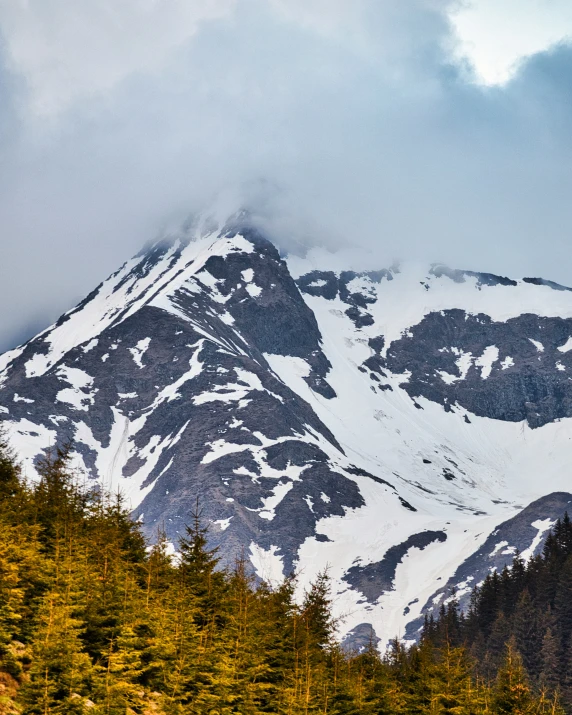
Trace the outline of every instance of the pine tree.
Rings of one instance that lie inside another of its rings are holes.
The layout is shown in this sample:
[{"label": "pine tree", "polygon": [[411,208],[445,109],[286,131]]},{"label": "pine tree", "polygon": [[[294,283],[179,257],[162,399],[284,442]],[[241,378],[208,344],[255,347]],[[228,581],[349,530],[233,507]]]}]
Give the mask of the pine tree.
[{"label": "pine tree", "polygon": [[479,623],[479,627],[483,632],[486,639],[490,635],[493,625],[499,616],[501,601],[501,590],[500,577],[496,571],[487,576],[479,589],[478,596],[475,603],[475,616]]},{"label": "pine tree", "polygon": [[562,651],[565,651],[572,635],[572,555],[567,557],[561,568],[559,573],[554,602],[554,611],[555,621],[557,622],[558,634],[560,640]]},{"label": "pine tree", "polygon": [[99,492],[91,495],[84,512],[83,535],[85,546],[85,567],[83,571],[83,588],[85,592],[82,614],[85,625],[83,637],[87,652],[96,663],[100,664],[106,660],[110,642],[116,642],[130,602],[126,597],[126,586],[136,580],[139,584],[144,580],[145,543],[138,527],[131,519],[120,498]]},{"label": "pine tree", "polygon": [[508,643],[504,661],[499,671],[493,694],[493,711],[501,715],[523,715],[534,712],[535,704],[522,661],[513,641]]},{"label": "pine tree", "polygon": [[319,573],[306,592],[299,614],[297,657],[298,671],[298,684],[297,688],[301,704],[305,713],[316,711],[327,697],[327,692],[321,692],[317,683],[325,678],[327,654],[333,643],[333,637],[336,625],[332,617],[329,575],[327,569]]},{"label": "pine tree", "polygon": [[35,523],[40,527],[39,536],[46,550],[50,551],[55,548],[55,543],[60,540],[73,529],[81,528],[89,498],[88,493],[81,488],[76,477],[72,472],[70,468],[72,445],[69,443],[55,449],[39,462],[37,469],[40,476],[40,481],[34,489],[32,503]]},{"label": "pine tree", "polygon": [[105,662],[96,667],[93,688],[94,698],[106,714],[113,715],[123,715],[130,709],[139,713],[148,701],[148,694],[141,682],[143,670],[142,655],[144,651],[144,638],[141,629],[136,625],[123,625],[115,642],[110,641],[108,654]]},{"label": "pine tree", "polygon": [[32,715],[54,715],[58,713],[70,714],[83,712],[85,698],[88,694],[91,675],[91,661],[84,651],[81,637],[83,625],[76,615],[81,595],[77,586],[77,575],[74,568],[77,561],[72,545],[68,543],[63,545],[60,553],[59,543],[55,545],[57,557],[55,583],[42,599],[38,613],[32,648],[33,657],[29,681],[23,690],[24,713]]},{"label": "pine tree", "polygon": [[31,629],[32,612],[37,598],[44,588],[47,577],[47,565],[39,550],[35,530],[15,525],[0,528],[0,669],[14,677],[20,677],[23,669],[14,654],[14,644],[28,639]]},{"label": "pine tree", "polygon": [[410,671],[409,662],[411,659],[411,652],[416,650],[414,646],[409,652],[397,638],[390,641],[383,659],[384,666],[387,668],[390,690],[388,694],[390,706],[395,708],[395,712],[407,712],[407,708],[409,695],[409,683],[408,683]]},{"label": "pine tree", "polygon": [[225,579],[222,571],[216,570],[219,563],[218,548],[209,548],[208,539],[209,527],[203,524],[199,500],[197,500],[192,516],[192,524],[185,527],[185,536],[180,538],[179,543],[180,564],[179,568],[180,576],[198,601],[200,612],[198,618],[200,627],[214,626],[213,618],[224,592]]},{"label": "pine tree", "polygon": [[487,648],[485,656],[478,666],[480,673],[488,680],[493,680],[505,657],[506,653],[506,646],[511,634],[511,624],[502,611],[501,611],[493,624],[487,644]]},{"label": "pine tree", "polygon": [[561,677],[559,651],[559,644],[557,639],[553,634],[552,630],[548,628],[545,633],[543,639],[541,653],[540,655],[542,667],[539,680],[542,689],[552,695],[559,689]]},{"label": "pine tree", "polygon": [[464,649],[459,647],[454,648],[446,644],[439,652],[436,660],[432,663],[426,676],[429,682],[430,698],[430,712],[442,715],[470,715],[481,711],[484,705],[472,680],[472,665]]},{"label": "pine tree", "polygon": [[501,577],[502,587],[502,599],[501,608],[506,617],[509,618],[513,615],[517,605],[520,594],[525,590],[527,581],[527,566],[517,551],[510,568],[504,567]]},{"label": "pine tree", "polygon": [[165,589],[152,590],[147,610],[149,623],[141,656],[142,667],[141,682],[151,692],[157,691],[163,694],[162,701],[167,712],[179,713],[195,699],[202,686],[198,679],[204,655],[204,639],[196,625],[197,601],[180,579],[176,579]]},{"label": "pine tree", "polygon": [[559,644],[560,685],[560,689],[564,702],[568,705],[568,709],[572,703],[572,639],[567,642]]},{"label": "pine tree", "polygon": [[224,628],[218,628],[205,652],[201,676],[203,684],[202,691],[197,697],[197,703],[201,703],[207,711],[211,709],[221,712],[240,712],[246,715],[257,715],[270,705],[269,696],[273,689],[269,680],[270,668],[264,651],[261,647],[260,631],[266,621],[266,615],[261,607],[261,600],[254,587],[253,578],[248,574],[245,559],[237,558],[233,572],[229,573],[224,606],[223,620]]},{"label": "pine tree", "polygon": [[358,655],[364,680],[364,684],[362,688],[363,694],[359,693],[357,698],[358,712],[365,712],[377,715],[389,715],[406,712],[406,700],[399,677],[397,677],[399,656],[391,663],[386,659],[381,658],[376,644],[372,638],[364,652]]},{"label": "pine tree", "polygon": [[14,453],[10,447],[5,433],[0,424],[0,519],[5,520],[13,521],[16,513],[21,520],[22,513],[22,509],[27,501],[28,493],[21,476],[21,471]]},{"label": "pine tree", "polygon": [[519,599],[516,607],[512,629],[514,634],[516,647],[522,658],[523,664],[529,677],[534,681],[538,679],[542,665],[541,661],[542,635],[539,619],[539,614],[533,603],[528,590],[524,590]]},{"label": "pine tree", "polygon": [[265,658],[267,669],[265,679],[268,685],[267,697],[268,703],[274,703],[274,707],[266,706],[266,712],[289,712],[291,705],[296,699],[298,653],[297,646],[297,636],[299,623],[298,608],[294,599],[297,583],[295,575],[290,575],[279,585],[272,587],[264,583],[259,586],[257,592],[260,617],[259,626],[256,630],[256,641]]},{"label": "pine tree", "polygon": [[262,591],[256,590],[253,576],[249,574],[247,561],[243,556],[236,560],[234,570],[229,581],[227,601],[229,605],[228,621],[224,631],[225,649],[230,649],[234,665],[236,686],[241,694],[241,707],[244,712],[255,713],[268,704],[268,695],[272,690],[271,668],[266,652],[260,648],[263,632],[267,625],[266,601]]}]

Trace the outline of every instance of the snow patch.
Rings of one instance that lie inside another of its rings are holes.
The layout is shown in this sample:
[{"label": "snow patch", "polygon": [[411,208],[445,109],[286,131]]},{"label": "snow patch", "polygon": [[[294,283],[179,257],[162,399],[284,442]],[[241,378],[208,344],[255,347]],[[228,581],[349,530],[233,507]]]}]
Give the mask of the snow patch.
[{"label": "snow patch", "polygon": [[37,456],[42,454],[56,443],[57,431],[49,429],[42,425],[36,424],[25,418],[15,422],[4,422],[10,444],[15,451],[23,467],[24,475],[30,478],[39,478],[34,463]]},{"label": "snow patch", "polygon": [[279,555],[280,548],[272,544],[269,549],[265,549],[252,541],[250,545],[250,560],[258,577],[262,580],[272,585],[278,585],[284,581],[284,572],[283,557]]},{"label": "snow patch", "polygon": [[134,361],[138,366],[141,369],[145,367],[142,361],[143,356],[149,347],[152,338],[146,338],[141,340],[137,343],[135,347],[129,349]]},{"label": "snow patch", "polygon": [[[104,447],[94,436],[91,430],[85,422],[81,421],[75,424],[75,442],[84,444],[96,453],[96,461],[95,468],[104,488],[112,493],[119,489],[125,496],[131,508],[135,508],[151,488],[141,489],[145,477],[140,472],[128,478],[122,476],[123,467],[129,459],[134,445],[130,441],[144,425],[146,420],[145,415],[132,422],[112,405],[111,410],[114,418],[109,435],[108,447]],[[150,462],[149,467],[153,468],[154,464]]]},{"label": "snow patch", "polygon": [[259,377],[255,374],[242,368],[235,367],[234,370],[239,382],[227,383],[223,385],[215,385],[211,391],[201,393],[193,397],[193,404],[200,405],[215,401],[228,402],[239,402],[239,407],[247,405],[245,398],[251,391],[265,391],[279,401],[284,402],[281,396],[271,392],[264,387]]},{"label": "snow patch", "polygon": [[262,292],[262,288],[256,284],[250,283],[245,286],[246,290],[250,295],[251,297],[255,298],[259,296]]},{"label": "snow patch", "polygon": [[498,552],[506,546],[508,546],[508,541],[504,540],[502,541],[497,543],[494,548],[492,552],[490,552],[489,557],[490,558],[494,557]]},{"label": "snow patch", "polygon": [[208,464],[218,460],[226,455],[244,451],[249,449],[250,445],[238,444],[227,442],[223,439],[219,439],[207,444],[211,447],[210,451],[205,454],[201,460],[201,464]]},{"label": "snow patch", "polygon": [[204,339],[201,339],[195,344],[189,347],[195,347],[196,349],[189,361],[189,370],[181,375],[177,380],[163,388],[158,394],[150,407],[153,411],[161,402],[170,402],[181,398],[180,390],[184,384],[198,376],[202,372],[203,364],[199,361],[199,356],[204,344]]},{"label": "snow patch", "polygon": [[437,373],[446,384],[451,384],[459,380],[461,378],[460,377],[452,375],[444,371],[437,371]]},{"label": "snow patch", "polygon": [[312,513],[316,513],[314,511],[314,506],[312,497],[309,495],[305,495],[304,500],[308,506],[308,507]]},{"label": "snow patch", "polygon": [[[465,352],[456,347],[451,348],[452,353],[458,356],[457,360],[455,362],[459,372],[459,375],[452,375],[444,371],[437,371],[437,373],[446,384],[452,384],[457,381],[465,379],[471,366],[473,363],[473,356],[471,352]],[[444,348],[439,352],[446,352],[449,348]]]},{"label": "snow patch", "polygon": [[371,298],[375,298],[377,296],[377,292],[373,283],[369,277],[365,276],[357,276],[347,283],[347,288],[350,294],[364,294]]},{"label": "snow patch", "polygon": [[8,370],[12,361],[16,359],[23,351],[24,347],[20,347],[13,350],[8,351],[0,355],[0,388],[7,377]]},{"label": "snow patch", "polygon": [[471,352],[465,352],[461,350],[454,348],[452,351],[459,355],[459,357],[456,362],[460,375],[459,379],[463,380],[465,379],[472,364],[473,356]]},{"label": "snow patch", "polygon": [[23,397],[17,394],[19,393],[14,393],[13,400],[15,402],[22,402],[30,404],[34,404],[35,400]]},{"label": "snow patch", "polygon": [[97,338],[95,338],[91,340],[83,347],[83,352],[86,353],[90,352],[93,349],[97,346],[99,342]]},{"label": "snow patch", "polygon": [[536,529],[537,529],[537,533],[534,538],[530,546],[521,552],[521,558],[526,562],[534,556],[535,552],[542,540],[544,533],[550,530],[555,525],[556,521],[549,518],[541,520],[537,520],[530,525]]},{"label": "snow patch", "polygon": [[61,381],[67,382],[71,387],[60,390],[56,395],[56,401],[66,403],[72,406],[75,410],[88,411],[94,400],[94,396],[97,390],[89,391],[86,390],[93,384],[93,378],[80,369],[67,366],[63,366],[58,369],[56,373]]},{"label": "snow patch", "polygon": [[26,377],[29,378],[43,374],[47,370],[46,363],[48,363],[48,360],[46,356],[40,353],[36,353],[33,357],[26,362],[25,367]]},{"label": "snow patch", "polygon": [[225,531],[229,526],[231,521],[233,518],[233,516],[230,517],[226,519],[222,519],[216,520],[212,523],[219,526],[221,531]]},{"label": "snow patch", "polygon": [[274,489],[271,495],[262,499],[263,507],[258,511],[260,518],[270,521],[274,519],[276,514],[276,508],[290,491],[294,487],[293,482],[279,482]]},{"label": "snow patch", "polygon": [[61,381],[65,381],[75,389],[80,390],[90,386],[93,382],[93,378],[84,371],[80,369],[67,366],[61,366],[56,373]]},{"label": "snow patch", "polygon": [[481,357],[480,356],[475,362],[475,366],[481,367],[481,379],[487,379],[492,371],[492,367],[499,357],[499,350],[495,345],[486,347]]},{"label": "snow patch", "polygon": [[196,277],[203,285],[212,289],[216,289],[220,281],[207,270],[203,270],[197,273]]},{"label": "snow patch", "polygon": [[557,348],[561,353],[566,353],[572,350],[572,336],[567,339],[567,340],[565,344]]},{"label": "snow patch", "polygon": [[542,343],[531,338],[527,338],[536,348],[538,352],[542,353],[545,349],[543,344]]}]

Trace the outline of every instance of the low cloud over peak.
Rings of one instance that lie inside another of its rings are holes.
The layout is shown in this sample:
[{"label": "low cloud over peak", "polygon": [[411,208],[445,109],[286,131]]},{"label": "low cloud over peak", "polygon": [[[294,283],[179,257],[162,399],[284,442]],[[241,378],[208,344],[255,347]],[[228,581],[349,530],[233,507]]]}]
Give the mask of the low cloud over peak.
[{"label": "low cloud over peak", "polygon": [[1,110],[0,123],[0,217],[3,235],[2,348],[23,337],[22,329],[44,311],[46,323],[84,294],[147,240],[222,193],[235,195],[258,215],[271,235],[285,248],[294,245],[365,246],[385,266],[395,258],[412,258],[513,275],[542,275],[570,285],[572,269],[568,248],[572,211],[568,197],[572,189],[571,134],[572,49],[565,43],[529,58],[503,87],[479,87],[469,64],[458,60],[458,43],[449,16],[456,3],[437,0],[355,0],[310,0],[214,0],[197,4],[92,0],[76,7],[65,0],[31,0],[26,3],[0,2],[0,28],[4,37],[0,85]]}]

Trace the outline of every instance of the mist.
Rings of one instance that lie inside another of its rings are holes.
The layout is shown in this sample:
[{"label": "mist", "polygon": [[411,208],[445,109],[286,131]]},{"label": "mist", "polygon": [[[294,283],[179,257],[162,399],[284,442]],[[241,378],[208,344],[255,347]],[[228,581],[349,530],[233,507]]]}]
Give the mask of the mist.
[{"label": "mist", "polygon": [[366,248],[381,268],[397,260],[444,261],[452,266],[516,276],[540,276],[572,285],[572,257],[569,249],[572,220],[572,46],[563,43],[526,58],[504,86],[480,86],[469,62],[460,58],[450,15],[457,3],[444,0],[220,0],[164,4],[131,0],[91,0],[79,6],[64,0],[30,0],[25,4],[0,0],[0,226],[2,233],[0,351],[31,336],[80,299],[149,240],[224,194],[248,208],[283,251],[302,251],[311,246]]}]

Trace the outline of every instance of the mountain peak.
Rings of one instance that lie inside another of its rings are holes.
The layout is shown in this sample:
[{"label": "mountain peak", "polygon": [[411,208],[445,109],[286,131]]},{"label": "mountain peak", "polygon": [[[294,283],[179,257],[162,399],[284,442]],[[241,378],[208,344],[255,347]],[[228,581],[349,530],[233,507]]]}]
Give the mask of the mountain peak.
[{"label": "mountain peak", "polygon": [[29,346],[33,346],[34,359],[27,369],[27,376],[40,376],[55,364],[70,350],[96,338],[99,333],[124,320],[148,303],[166,296],[194,274],[200,272],[205,262],[212,256],[224,256],[231,252],[253,252],[253,241],[245,238],[236,231],[238,216],[225,226],[221,229],[215,228],[210,232],[203,232],[204,223],[197,224],[194,231],[185,230],[180,235],[161,238],[149,245],[91,292],[80,304],[66,313],[52,326],[41,333],[23,348],[18,349],[20,353]]},{"label": "mountain peak", "polygon": [[199,495],[211,525],[211,537],[229,563],[243,549],[259,577],[278,580],[297,565],[305,583],[329,562],[341,612],[350,613],[348,631],[370,622],[381,638],[392,637],[414,619],[440,586],[497,526],[546,493],[565,489],[572,448],[565,426],[572,413],[572,295],[543,282],[409,263],[356,270],[320,248],[284,259],[243,212],[221,222],[201,217],[153,244],[125,264],[54,325],[23,346],[0,358],[0,414],[31,478],[37,460],[51,445],[72,439],[78,468],[108,489],[122,489],[150,539],[161,525],[175,544]]}]

